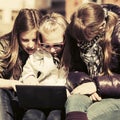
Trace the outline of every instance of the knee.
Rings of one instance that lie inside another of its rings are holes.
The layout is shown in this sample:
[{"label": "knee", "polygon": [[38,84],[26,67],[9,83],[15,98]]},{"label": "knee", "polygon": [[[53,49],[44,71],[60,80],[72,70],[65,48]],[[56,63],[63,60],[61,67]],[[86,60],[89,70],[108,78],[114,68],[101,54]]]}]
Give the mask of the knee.
[{"label": "knee", "polygon": [[33,109],[29,109],[31,110],[27,110],[23,117],[23,120],[41,120],[39,119],[44,120],[45,118],[45,116],[43,112],[39,110]]},{"label": "knee", "polygon": [[0,89],[0,101],[5,101],[6,100],[7,101],[12,97],[11,92],[10,90],[4,89]]},{"label": "knee", "polygon": [[1,89],[0,90],[0,104],[1,108],[0,109],[11,109],[11,99],[12,97],[10,92],[12,91]]},{"label": "knee", "polygon": [[61,120],[61,110],[54,110],[50,112],[48,117],[47,120]]},{"label": "knee", "polygon": [[67,99],[66,104],[65,102],[65,107],[66,113],[70,112],[75,110],[75,107],[79,104],[77,103],[78,97],[77,95],[71,95],[73,96],[69,96]]},{"label": "knee", "polygon": [[2,96],[3,98],[5,94],[6,96],[6,91],[5,93],[4,89],[0,89],[0,99]]},{"label": "knee", "polygon": [[66,106],[73,105],[71,104],[75,105],[79,102],[77,100],[81,99],[80,98],[80,96],[76,94],[74,95],[72,95],[68,97],[66,102]]},{"label": "knee", "polygon": [[92,101],[91,101],[89,97],[84,95],[76,94],[77,95],[73,95],[69,97],[68,98],[65,105],[66,111],[66,113],[76,111],[81,111],[82,112],[86,111],[87,107],[88,108]]},{"label": "knee", "polygon": [[14,118],[13,110],[12,109],[10,95],[7,94],[9,94],[9,90],[0,89],[0,120],[7,120],[5,119],[13,120]]}]

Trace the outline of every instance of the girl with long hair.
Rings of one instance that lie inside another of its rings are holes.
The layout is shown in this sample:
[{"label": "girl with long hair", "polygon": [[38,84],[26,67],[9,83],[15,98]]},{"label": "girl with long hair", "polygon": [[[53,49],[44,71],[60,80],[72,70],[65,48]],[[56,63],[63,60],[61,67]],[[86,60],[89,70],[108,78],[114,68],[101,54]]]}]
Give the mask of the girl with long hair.
[{"label": "girl with long hair", "polygon": [[9,33],[0,37],[0,89],[0,105],[1,103],[0,112],[0,120],[13,120],[14,118],[14,116],[11,105],[11,100],[13,96],[14,99],[14,93],[11,88],[16,84],[19,84],[19,82],[17,81],[20,77],[22,71],[22,67],[23,67],[29,55],[34,53],[36,51],[38,43],[38,39],[39,39],[38,35],[39,23],[40,19],[42,16],[40,12],[34,9],[25,9],[27,8],[20,10],[15,20],[12,31]]},{"label": "girl with long hair", "polygon": [[[65,65],[67,71],[71,73],[68,74],[68,79],[75,83],[79,78],[79,86],[77,87],[69,81],[69,84],[72,85],[71,90],[72,95],[68,99],[66,103],[66,120],[106,120],[119,119],[118,114],[120,110],[119,93],[116,91],[119,91],[119,87],[120,61],[120,48],[119,31],[120,33],[119,24],[120,24],[119,20],[119,16],[114,12],[110,11],[106,9],[102,5],[95,3],[87,3],[80,6],[74,13],[71,18],[70,26],[69,24],[65,37],[66,41],[63,56],[63,65]],[[77,71],[74,74],[73,71]],[[75,77],[77,73],[78,77]],[[116,8],[113,4],[113,7]]]}]

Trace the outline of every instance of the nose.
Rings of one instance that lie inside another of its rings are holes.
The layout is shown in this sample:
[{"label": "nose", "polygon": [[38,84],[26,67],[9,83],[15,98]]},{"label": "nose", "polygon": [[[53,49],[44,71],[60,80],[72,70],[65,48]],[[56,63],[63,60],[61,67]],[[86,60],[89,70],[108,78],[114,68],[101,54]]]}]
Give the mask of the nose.
[{"label": "nose", "polygon": [[52,47],[51,46],[50,51],[51,53],[55,53],[57,51]]},{"label": "nose", "polygon": [[34,47],[34,45],[35,43],[31,41],[30,40],[27,47],[33,49]]}]

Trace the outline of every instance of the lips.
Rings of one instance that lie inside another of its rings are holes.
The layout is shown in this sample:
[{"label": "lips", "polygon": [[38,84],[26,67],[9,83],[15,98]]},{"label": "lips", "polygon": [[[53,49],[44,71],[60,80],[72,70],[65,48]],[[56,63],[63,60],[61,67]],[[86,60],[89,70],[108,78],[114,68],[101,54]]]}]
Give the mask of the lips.
[{"label": "lips", "polygon": [[34,53],[36,51],[33,49],[28,49],[26,50],[29,55],[30,53],[30,55]]}]

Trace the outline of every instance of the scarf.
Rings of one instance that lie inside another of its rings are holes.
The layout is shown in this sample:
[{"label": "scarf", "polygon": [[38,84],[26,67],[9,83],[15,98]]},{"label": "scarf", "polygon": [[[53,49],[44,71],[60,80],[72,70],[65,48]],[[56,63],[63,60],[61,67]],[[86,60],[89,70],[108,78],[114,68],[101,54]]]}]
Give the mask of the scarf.
[{"label": "scarf", "polygon": [[87,67],[87,69],[89,73],[92,78],[96,76],[100,73],[104,71],[102,71],[103,65],[103,52],[102,48],[99,43],[102,38],[104,34],[104,33],[97,35],[93,40],[89,41],[82,41],[80,45],[80,55],[82,59],[85,63]]}]

